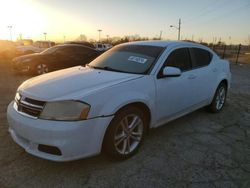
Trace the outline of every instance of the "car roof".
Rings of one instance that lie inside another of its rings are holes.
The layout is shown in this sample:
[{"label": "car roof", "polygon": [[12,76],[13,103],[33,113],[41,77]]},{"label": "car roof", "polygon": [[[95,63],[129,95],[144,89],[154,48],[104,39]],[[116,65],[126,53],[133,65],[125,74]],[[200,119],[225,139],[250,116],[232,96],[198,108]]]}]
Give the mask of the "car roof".
[{"label": "car roof", "polygon": [[90,49],[94,51],[98,51],[96,50],[95,49],[85,45],[79,44],[60,44],[53,47],[78,47]]},{"label": "car roof", "polygon": [[150,41],[143,41],[129,42],[124,44],[127,45],[125,44],[130,45],[137,45],[154,46],[164,47],[171,46],[188,46],[192,47],[193,46],[200,47],[204,48],[206,46],[196,43],[192,42],[180,41],[169,41],[157,40],[154,40]]},{"label": "car roof", "polygon": [[83,41],[68,41],[63,44],[76,44],[86,46],[93,48],[95,48],[93,44],[89,42]]}]

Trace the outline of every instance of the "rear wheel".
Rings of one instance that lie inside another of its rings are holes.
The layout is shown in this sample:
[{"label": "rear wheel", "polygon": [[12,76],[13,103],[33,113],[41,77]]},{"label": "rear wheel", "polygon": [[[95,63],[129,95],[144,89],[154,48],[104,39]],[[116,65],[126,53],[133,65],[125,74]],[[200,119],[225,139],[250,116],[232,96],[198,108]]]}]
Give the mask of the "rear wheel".
[{"label": "rear wheel", "polygon": [[44,74],[49,72],[49,69],[47,65],[42,63],[39,63],[36,67],[36,73],[39,75]]},{"label": "rear wheel", "polygon": [[120,159],[125,159],[130,157],[134,155],[138,150],[143,141],[145,133],[147,123],[142,111],[139,109],[135,107],[129,107],[117,113],[115,117],[109,126],[104,139],[104,144],[103,146],[104,152],[113,158]]},{"label": "rear wheel", "polygon": [[208,107],[209,111],[214,112],[212,113],[217,113],[221,111],[226,101],[227,91],[227,87],[225,83],[223,82],[221,82],[218,87],[215,94],[212,102]]}]

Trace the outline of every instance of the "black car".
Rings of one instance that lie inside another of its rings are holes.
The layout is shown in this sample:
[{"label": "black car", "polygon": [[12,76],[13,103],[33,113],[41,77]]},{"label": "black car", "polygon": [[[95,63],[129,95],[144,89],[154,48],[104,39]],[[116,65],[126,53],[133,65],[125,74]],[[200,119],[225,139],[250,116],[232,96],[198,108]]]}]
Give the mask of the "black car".
[{"label": "black car", "polygon": [[18,57],[14,58],[12,64],[14,69],[17,70],[21,72],[27,72],[35,74],[42,74],[56,70],[75,66],[79,65],[83,65],[87,64],[96,58],[101,53],[94,49],[87,46],[74,44],[64,44],[62,45],[58,45],[50,48],[40,53],[31,54]]}]

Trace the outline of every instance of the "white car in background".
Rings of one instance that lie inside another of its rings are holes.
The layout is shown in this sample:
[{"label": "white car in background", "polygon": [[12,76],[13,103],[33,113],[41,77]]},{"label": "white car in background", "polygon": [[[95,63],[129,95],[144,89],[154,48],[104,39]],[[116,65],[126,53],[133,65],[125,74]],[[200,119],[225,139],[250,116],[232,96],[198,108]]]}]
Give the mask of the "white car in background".
[{"label": "white car in background", "polygon": [[125,159],[135,154],[142,143],[147,129],[157,127],[186,114],[205,106],[213,112],[220,112],[225,103],[227,91],[230,85],[230,68],[228,62],[219,58],[211,49],[198,44],[183,42],[146,41],[121,44],[103,54],[93,61],[86,67],[76,67],[50,73],[27,80],[18,89],[14,101],[9,104],[7,113],[9,125],[9,131],[14,141],[21,146],[29,153],[42,158],[57,161],[68,161],[95,155],[103,151],[110,156],[121,159]]},{"label": "white car in background", "polygon": [[113,47],[111,44],[107,44],[98,43],[94,44],[96,50],[101,51],[106,51]]}]

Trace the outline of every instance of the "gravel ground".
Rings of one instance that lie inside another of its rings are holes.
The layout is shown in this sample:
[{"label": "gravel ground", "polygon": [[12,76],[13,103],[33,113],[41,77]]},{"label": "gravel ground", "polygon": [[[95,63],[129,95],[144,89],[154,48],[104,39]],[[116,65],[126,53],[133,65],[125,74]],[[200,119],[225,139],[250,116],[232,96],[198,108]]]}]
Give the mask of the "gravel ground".
[{"label": "gravel ground", "polygon": [[8,132],[8,126],[6,118],[6,109],[8,104],[14,97],[16,89],[28,76],[15,75],[11,72],[7,62],[0,62],[0,89],[1,93],[0,110],[0,187],[47,187],[135,187],[227,187],[250,187],[250,65],[232,65],[232,72],[233,76],[232,87],[228,95],[227,104],[221,113],[217,114],[212,114],[208,113],[203,109],[199,110],[159,128],[151,130],[138,154],[132,158],[125,161],[119,162],[110,160],[103,155],[71,162],[63,163],[59,163],[48,161],[34,157],[28,154],[21,148],[13,142]]}]

